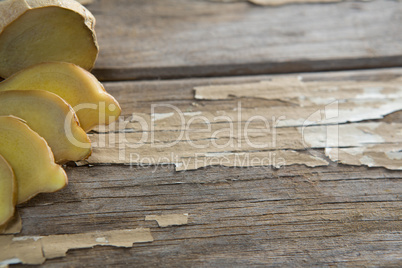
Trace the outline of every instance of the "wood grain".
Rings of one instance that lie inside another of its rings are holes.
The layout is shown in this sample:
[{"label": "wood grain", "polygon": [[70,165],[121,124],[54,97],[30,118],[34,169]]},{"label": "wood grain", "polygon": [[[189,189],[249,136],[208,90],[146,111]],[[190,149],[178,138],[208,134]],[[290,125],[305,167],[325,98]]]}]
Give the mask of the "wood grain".
[{"label": "wood grain", "polygon": [[[71,250],[65,258],[45,261],[45,267],[71,267],[117,265],[137,265],[143,267],[196,267],[221,266],[225,267],[254,265],[278,266],[282,265],[311,266],[400,266],[402,254],[401,193],[401,171],[393,172],[382,169],[370,169],[359,167],[332,166],[328,168],[306,168],[302,166],[294,166],[276,170],[268,168],[229,168],[215,167],[189,172],[175,172],[172,166],[159,167],[98,166],[66,169],[70,179],[69,187],[58,193],[51,195],[44,194],[24,205],[20,210],[24,225],[22,235],[44,235],[144,227],[150,227],[155,241],[147,244],[137,244],[131,249],[118,249],[102,247],[85,250]],[[189,225],[159,228],[156,223],[143,220],[146,215],[172,214],[175,213],[189,213]]]},{"label": "wood grain", "polygon": [[220,3],[201,0],[197,1],[187,0],[115,0],[97,0],[87,6],[97,19],[96,29],[101,49],[94,73],[100,80],[121,80],[243,75],[298,72],[359,69],[400,66],[402,62],[402,33],[399,26],[402,22],[402,3],[397,1],[346,2],[329,4],[314,4],[292,5],[277,7],[262,7],[243,2],[229,3]]},{"label": "wood grain", "polygon": [[[233,168],[215,166],[192,171],[176,172],[172,165],[148,166],[103,165],[66,168],[70,182],[68,187],[55,194],[43,194],[19,207],[23,223],[22,236],[64,234],[125,229],[141,227],[150,228],[155,241],[151,243],[136,244],[130,249],[99,247],[92,249],[70,250],[65,258],[46,260],[45,267],[121,266],[156,267],[236,267],[253,266],[276,267],[281,266],[304,267],[400,267],[402,263],[402,171],[390,171],[385,169],[338,165],[332,162],[328,167],[307,168],[301,165],[287,166],[277,170],[267,167]],[[199,108],[211,109],[209,101],[194,99],[193,86],[200,85],[260,81],[263,76],[257,77],[196,79],[166,81],[138,82],[113,82],[105,83],[107,89],[122,102],[124,114],[141,111],[148,112],[152,103],[168,103],[176,105],[183,109],[190,108],[194,102]],[[316,73],[303,76],[309,81],[350,80],[362,80],[385,81],[402,75],[402,69],[397,69],[328,73]],[[160,228],[155,221],[145,221],[146,215],[178,214],[189,213],[189,225]],[[290,105],[286,103],[255,99],[242,99],[244,104],[251,107],[258,105]],[[380,121],[388,122],[402,122],[402,112],[397,112]],[[214,103],[220,107],[236,107],[238,98]],[[325,157],[320,149],[315,154]]]},{"label": "wood grain", "polygon": [[[194,87],[200,86],[232,84],[239,83],[250,83],[268,80],[274,77],[297,76],[301,75],[304,81],[387,81],[395,79],[402,76],[402,68],[390,68],[388,69],[362,70],[353,71],[306,73],[297,73],[289,75],[262,75],[235,77],[209,78],[195,78],[175,80],[141,81],[128,81],[104,82],[103,84],[108,92],[114,96],[122,106],[122,116],[128,116],[134,113],[151,113],[151,104],[171,104],[176,106],[181,110],[191,112],[195,104],[197,109],[204,111],[212,110],[209,106],[212,102],[208,100],[194,100]],[[241,99],[243,108],[283,106],[288,106],[293,104],[277,100],[270,100],[254,98],[233,98],[231,99],[214,101],[214,106],[218,107],[223,110],[229,109],[237,106],[237,102]],[[162,106],[157,112],[165,112]],[[170,112],[168,108],[165,111]]]}]

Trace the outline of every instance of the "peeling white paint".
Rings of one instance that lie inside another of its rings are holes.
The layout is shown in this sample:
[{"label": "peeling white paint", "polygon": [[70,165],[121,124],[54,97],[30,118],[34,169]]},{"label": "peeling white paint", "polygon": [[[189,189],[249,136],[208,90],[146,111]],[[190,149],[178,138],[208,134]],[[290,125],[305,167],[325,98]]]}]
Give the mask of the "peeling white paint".
[{"label": "peeling white paint", "polygon": [[387,96],[382,93],[383,87],[367,87],[363,88],[363,94],[360,94],[356,95],[356,98],[359,99],[368,99],[372,98],[379,99],[387,98]]},{"label": "peeling white paint", "polygon": [[312,97],[310,98],[308,98],[308,100],[315,104],[320,105],[325,105],[331,102],[336,101],[336,99],[334,98],[331,99],[331,98]]},{"label": "peeling white paint", "polygon": [[384,138],[381,135],[364,131],[363,127],[364,128],[374,129],[381,125],[379,123],[368,123],[364,124],[358,124],[336,125],[310,126],[303,128],[298,128],[299,131],[302,132],[304,142],[310,147],[316,148],[331,147],[337,146],[338,147],[344,147],[362,145],[369,144],[380,143],[384,142]]},{"label": "peeling white paint", "polygon": [[9,265],[18,264],[22,263],[22,261],[18,258],[13,258],[11,259],[10,259],[0,262],[0,268],[6,267],[8,268]]},{"label": "peeling white paint", "polygon": [[366,155],[365,155],[358,160],[363,164],[368,166],[369,167],[375,167],[376,165],[375,161],[370,157]]},{"label": "peeling white paint", "polygon": [[[396,160],[402,160],[402,152],[386,152],[386,154],[389,159]],[[402,163],[401,164],[402,166]]]},{"label": "peeling white paint", "polygon": [[196,112],[185,112],[183,113],[185,117],[186,116],[195,116],[200,115],[203,113],[200,111]]},{"label": "peeling white paint", "polygon": [[109,243],[107,239],[105,238],[107,237],[98,237],[100,238],[96,238],[96,242],[99,243]]},{"label": "peeling white paint", "polygon": [[32,240],[37,241],[41,239],[43,237],[41,236],[22,236],[20,237],[13,237],[12,241],[21,241]]},{"label": "peeling white paint", "polygon": [[356,156],[362,154],[364,153],[362,152],[364,152],[366,148],[364,147],[354,147],[352,148],[347,148],[347,153],[351,155]]},{"label": "peeling white paint", "polygon": [[175,163],[175,167],[178,168],[182,167],[183,165],[183,163],[177,162],[179,163]]},{"label": "peeling white paint", "polygon": [[172,112],[170,113],[155,113],[151,115],[151,120],[154,121],[162,120],[170,117],[174,115],[174,113]]},{"label": "peeling white paint", "polygon": [[215,152],[209,152],[204,154],[206,158],[207,157],[220,157],[233,155],[236,153],[231,153]]}]

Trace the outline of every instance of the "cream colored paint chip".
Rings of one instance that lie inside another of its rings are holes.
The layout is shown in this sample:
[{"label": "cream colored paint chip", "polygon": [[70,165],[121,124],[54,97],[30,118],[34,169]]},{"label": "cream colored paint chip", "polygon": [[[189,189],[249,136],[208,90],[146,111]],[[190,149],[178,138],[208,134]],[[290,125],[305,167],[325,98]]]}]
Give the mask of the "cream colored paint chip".
[{"label": "cream colored paint chip", "polygon": [[[291,104],[287,106],[259,107],[255,109],[241,109],[242,121],[255,115],[263,116],[269,119],[283,117],[277,124],[276,146],[265,148],[271,150],[285,147],[296,150],[325,149],[326,155],[333,161],[350,165],[363,165],[371,167],[382,167],[398,170],[402,169],[400,147],[401,137],[400,133],[401,124],[397,123],[375,122],[359,122],[365,120],[381,119],[388,114],[402,110],[402,90],[400,78],[388,81],[336,81],[304,82],[298,78],[290,76],[283,76],[260,82],[237,84],[201,86],[195,87],[195,99],[216,100],[240,98],[244,97],[280,101]],[[231,118],[235,118],[238,111],[229,111],[220,111]],[[298,156],[299,163],[307,163]],[[214,114],[208,115],[204,114],[210,120]],[[261,140],[254,136],[252,142]],[[298,135],[291,130],[296,127]],[[266,140],[271,140],[269,135],[266,135]],[[256,151],[249,155],[254,156]],[[292,162],[286,161],[286,165]],[[242,148],[246,150],[250,148]]]},{"label": "cream colored paint chip", "polygon": [[147,215],[145,218],[146,221],[150,221],[153,220],[157,221],[159,227],[164,227],[173,226],[184,225],[188,224],[188,219],[189,215],[186,213],[182,214],[176,214],[156,215]]},{"label": "cream colored paint chip", "polygon": [[5,264],[16,264],[20,263],[27,264],[42,264],[45,260],[42,251],[42,246],[41,242],[37,239],[33,238],[28,238],[21,240],[14,240],[14,236],[10,235],[4,235],[0,237],[0,265]]},{"label": "cream colored paint chip", "polygon": [[21,232],[22,228],[22,220],[18,212],[18,210],[16,210],[13,217],[4,225],[2,226],[0,226],[0,235],[4,235],[17,234]]},{"label": "cream colored paint chip", "polygon": [[122,247],[129,248],[133,246],[133,243],[153,242],[153,238],[150,232],[150,229],[144,228],[139,228],[137,229],[118,230],[112,231],[96,232],[76,234],[66,235],[60,235],[46,236],[41,238],[43,252],[46,259],[49,259],[66,256],[68,249],[87,248],[91,248],[97,245],[106,246]]},{"label": "cream colored paint chip", "polygon": [[36,265],[44,263],[46,259],[51,259],[66,256],[68,250],[73,249],[91,248],[95,246],[108,246],[129,248],[133,246],[133,243],[139,243],[152,242],[153,238],[149,228],[139,228],[135,229],[131,229],[119,230],[92,232],[76,234],[57,235],[29,237],[0,236],[0,265],[15,264],[19,263]]}]

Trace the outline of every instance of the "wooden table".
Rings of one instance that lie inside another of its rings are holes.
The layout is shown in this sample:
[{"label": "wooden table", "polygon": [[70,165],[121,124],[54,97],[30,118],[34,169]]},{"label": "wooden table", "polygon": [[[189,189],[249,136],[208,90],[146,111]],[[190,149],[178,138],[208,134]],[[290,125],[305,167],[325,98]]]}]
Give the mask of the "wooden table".
[{"label": "wooden table", "polygon": [[[262,266],[304,266],[308,267],[351,266],[356,267],[367,266],[402,267],[402,171],[373,167],[336,164],[327,158],[329,166],[313,167],[297,164],[277,168],[260,166],[247,168],[215,166],[189,171],[176,171],[174,165],[143,166],[103,163],[80,167],[68,166],[69,186],[56,194],[43,194],[18,207],[24,224],[20,236],[41,236],[150,227],[154,242],[135,244],[131,248],[101,247],[69,250],[66,257],[47,260],[43,265],[47,267],[114,266],[134,267],[225,267]],[[282,101],[234,96],[220,101],[195,99],[195,86],[256,82],[289,74],[301,75],[311,81],[389,81],[402,75],[402,40],[402,3],[397,1],[347,2],[324,4],[298,4],[275,7],[262,7],[245,2],[221,3],[202,0],[96,0],[87,6],[97,19],[96,29],[101,49],[94,73],[104,84],[106,89],[122,103],[123,117],[135,113],[150,114],[152,104],[171,104],[182,110],[201,111],[231,110],[241,100],[243,107],[291,107]],[[145,215],[189,214],[188,224],[162,228],[154,221],[145,221]],[[383,119],[369,120],[368,122],[402,123],[402,112],[394,112]],[[324,149],[315,149],[315,153],[322,156]]]}]

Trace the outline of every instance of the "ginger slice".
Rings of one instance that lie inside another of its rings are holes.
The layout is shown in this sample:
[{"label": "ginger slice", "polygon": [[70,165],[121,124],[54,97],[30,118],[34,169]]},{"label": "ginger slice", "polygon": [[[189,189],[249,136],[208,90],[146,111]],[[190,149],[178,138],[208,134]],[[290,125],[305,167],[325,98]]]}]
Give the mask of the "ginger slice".
[{"label": "ginger slice", "polygon": [[39,193],[58,191],[67,185],[67,176],[63,168],[55,163],[53,153],[45,140],[29,127],[25,122],[18,118],[13,116],[0,116],[0,154],[3,155],[13,169],[17,182],[18,193],[17,204],[25,202]]},{"label": "ginger slice", "polygon": [[14,214],[17,197],[17,185],[13,170],[7,161],[4,157],[0,155],[0,227],[8,222],[12,218]]},{"label": "ginger slice", "polygon": [[70,63],[60,62],[51,62],[47,63],[43,63],[32,66],[17,73],[0,83],[0,91],[15,90],[23,90],[38,89],[48,91],[57,94],[73,107],[79,119],[81,127],[87,132],[98,125],[109,124],[116,120],[121,113],[121,109],[118,103],[111,95],[107,93],[102,85],[92,74],[76,65]]},{"label": "ginger slice", "polygon": [[91,13],[83,6],[77,2],[72,0],[6,0],[0,2],[0,77],[6,78],[18,71],[38,63],[49,61],[62,61],[74,63],[88,70],[92,69],[98,54],[98,47],[94,29],[95,23],[95,19]]},{"label": "ginger slice", "polygon": [[74,112],[68,104],[61,98],[55,94],[46,91],[38,90],[32,90],[16,91],[10,91],[0,92],[0,116],[9,115],[13,115],[26,121],[29,127],[45,139],[51,148],[57,163],[64,163],[70,161],[77,161],[85,159],[91,154],[91,143],[89,138],[83,129],[79,125]]}]

